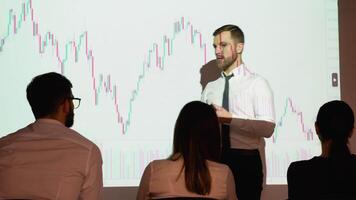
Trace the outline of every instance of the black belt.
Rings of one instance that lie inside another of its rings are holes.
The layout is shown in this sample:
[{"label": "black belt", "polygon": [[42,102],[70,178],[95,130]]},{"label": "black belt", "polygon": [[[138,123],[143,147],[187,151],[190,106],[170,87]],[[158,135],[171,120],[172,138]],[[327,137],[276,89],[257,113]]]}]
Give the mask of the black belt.
[{"label": "black belt", "polygon": [[249,156],[255,156],[259,155],[259,153],[258,149],[236,149],[232,148],[231,147],[230,152],[238,155]]}]

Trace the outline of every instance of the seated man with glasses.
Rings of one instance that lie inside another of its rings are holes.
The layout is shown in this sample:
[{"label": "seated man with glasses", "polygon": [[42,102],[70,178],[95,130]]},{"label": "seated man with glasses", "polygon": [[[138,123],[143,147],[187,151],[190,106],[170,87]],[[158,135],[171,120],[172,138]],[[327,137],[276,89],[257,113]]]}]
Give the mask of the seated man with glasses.
[{"label": "seated man with glasses", "polygon": [[27,87],[27,99],[30,105],[36,121],[21,129],[0,139],[0,199],[42,199],[73,200],[77,199],[94,200],[102,199],[102,160],[99,148],[93,143],[75,131],[69,128],[74,124],[74,109],[79,107],[81,98],[74,98],[71,90],[72,86],[71,82],[65,77],[57,73],[52,72],[36,76]]}]

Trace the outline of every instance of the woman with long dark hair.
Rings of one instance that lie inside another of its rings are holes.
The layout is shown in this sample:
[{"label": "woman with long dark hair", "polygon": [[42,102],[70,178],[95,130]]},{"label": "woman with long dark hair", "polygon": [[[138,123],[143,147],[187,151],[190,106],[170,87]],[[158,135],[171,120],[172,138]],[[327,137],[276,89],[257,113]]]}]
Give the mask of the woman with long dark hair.
[{"label": "woman with long dark hair", "polygon": [[146,168],[142,177],[137,197],[138,200],[145,199],[156,199],[172,197],[198,197],[200,198],[207,197],[215,199],[221,199],[236,200],[235,185],[232,173],[226,165],[217,162],[220,160],[221,148],[220,128],[217,116],[213,107],[204,103],[198,101],[194,101],[185,105],[181,111],[176,122],[174,133],[173,148],[173,153],[168,159],[162,160],[156,160],[150,163]]},{"label": "woman with long dark hair", "polygon": [[356,193],[354,187],[356,180],[356,156],[351,153],[348,147],[348,140],[352,135],[354,127],[354,115],[352,110],[349,105],[342,101],[335,100],[324,104],[319,110],[315,124],[316,132],[321,142],[322,150],[321,156],[315,157],[309,160],[295,162],[290,165],[287,176],[288,180],[288,191],[290,199],[356,199]]}]

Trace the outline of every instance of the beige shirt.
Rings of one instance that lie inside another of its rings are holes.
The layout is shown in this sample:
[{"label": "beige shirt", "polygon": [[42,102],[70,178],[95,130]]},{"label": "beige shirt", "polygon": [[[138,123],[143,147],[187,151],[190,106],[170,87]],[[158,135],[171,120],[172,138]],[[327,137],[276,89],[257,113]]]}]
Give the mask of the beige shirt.
[{"label": "beige shirt", "polygon": [[26,199],[77,200],[75,199],[96,200],[102,199],[102,160],[99,148],[96,145],[73,130],[66,127],[56,120],[44,119],[40,119],[17,132],[8,135],[0,139],[0,199],[13,199],[17,198]]},{"label": "beige shirt", "polygon": [[[275,123],[275,111],[274,106],[273,93],[268,83],[265,79],[258,75],[249,71],[245,64],[240,65],[232,71],[234,76],[229,80],[229,112],[232,113],[233,118],[230,124],[230,138],[231,148],[248,149],[258,149],[264,146],[264,137],[269,137],[273,134]],[[202,94],[201,101],[211,104],[222,105],[223,95],[225,84],[225,79],[223,75],[220,78],[212,82],[208,83]]]},{"label": "beige shirt", "polygon": [[176,161],[166,160],[156,160],[151,162],[146,168],[143,174],[140,184],[137,196],[137,200],[155,199],[171,197],[206,197],[218,199],[235,200],[237,199],[235,192],[235,185],[233,176],[228,166],[216,162],[208,161],[208,167],[212,178],[211,189],[210,194],[205,196],[196,194],[191,192],[186,189],[184,178],[184,170],[178,178],[183,163],[183,159],[180,159]]}]

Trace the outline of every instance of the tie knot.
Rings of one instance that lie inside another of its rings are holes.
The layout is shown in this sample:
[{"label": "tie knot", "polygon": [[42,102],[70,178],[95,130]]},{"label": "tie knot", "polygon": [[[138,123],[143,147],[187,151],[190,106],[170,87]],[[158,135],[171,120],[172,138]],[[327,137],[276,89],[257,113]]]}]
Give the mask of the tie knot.
[{"label": "tie knot", "polygon": [[223,72],[223,75],[227,81],[231,79],[234,75],[233,73],[229,75],[225,75]]}]

